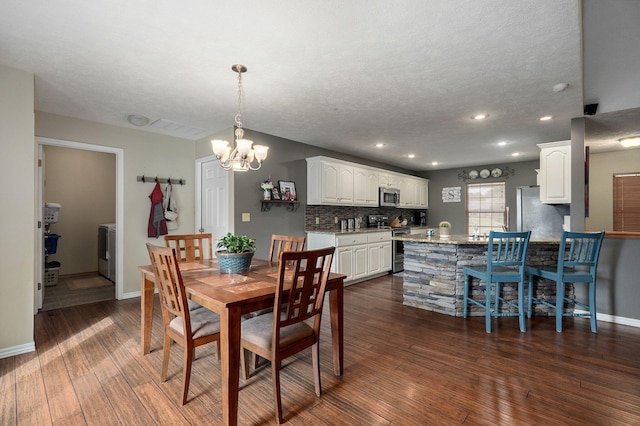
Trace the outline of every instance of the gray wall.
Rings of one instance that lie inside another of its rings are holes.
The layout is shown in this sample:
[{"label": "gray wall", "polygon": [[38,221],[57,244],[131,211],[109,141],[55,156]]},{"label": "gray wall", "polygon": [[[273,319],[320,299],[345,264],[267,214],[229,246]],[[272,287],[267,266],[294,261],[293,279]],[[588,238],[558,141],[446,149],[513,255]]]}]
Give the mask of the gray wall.
[{"label": "gray wall", "polygon": [[[436,227],[440,221],[446,220],[452,223],[452,234],[466,234],[466,203],[465,196],[467,183],[494,182],[505,181],[505,197],[510,210],[511,231],[515,231],[516,217],[516,190],[517,186],[537,185],[537,176],[535,169],[540,168],[538,160],[505,164],[501,163],[482,165],[477,167],[449,169],[425,173],[424,177],[429,178],[429,200],[428,225]],[[479,179],[463,181],[459,175],[473,169],[479,170],[485,168],[490,170],[496,167],[503,169],[507,167],[514,170],[513,175],[496,178]],[[441,195],[443,187],[457,187],[461,187],[461,203],[443,203]]]},{"label": "gray wall", "polygon": [[[319,148],[279,137],[245,129],[245,137],[256,143],[269,146],[268,157],[260,170],[234,174],[234,184],[235,204],[234,211],[235,233],[255,237],[257,246],[256,257],[266,258],[272,234],[305,235],[305,207],[307,200],[307,178],[305,157],[324,156],[414,175],[411,171]],[[295,181],[297,195],[300,206],[296,212],[289,211],[283,206],[272,206],[271,211],[261,212],[262,191],[259,184],[269,177],[276,184],[278,180]],[[197,142],[196,152],[197,158],[212,155],[209,140]],[[242,222],[242,213],[251,213],[251,222]]]}]

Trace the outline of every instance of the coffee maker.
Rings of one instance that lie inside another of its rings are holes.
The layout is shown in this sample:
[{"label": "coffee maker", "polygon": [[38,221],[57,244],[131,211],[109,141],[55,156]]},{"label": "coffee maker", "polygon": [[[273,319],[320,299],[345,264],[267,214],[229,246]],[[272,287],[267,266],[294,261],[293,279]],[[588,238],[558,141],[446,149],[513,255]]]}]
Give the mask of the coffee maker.
[{"label": "coffee maker", "polygon": [[427,211],[419,211],[415,213],[415,217],[414,224],[418,226],[426,226],[427,224]]}]

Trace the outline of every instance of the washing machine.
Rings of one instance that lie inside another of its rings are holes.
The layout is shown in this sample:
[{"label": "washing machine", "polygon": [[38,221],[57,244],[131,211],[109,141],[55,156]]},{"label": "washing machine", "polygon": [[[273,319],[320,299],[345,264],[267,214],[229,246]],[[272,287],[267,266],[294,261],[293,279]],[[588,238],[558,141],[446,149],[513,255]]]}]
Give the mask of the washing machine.
[{"label": "washing machine", "polygon": [[99,274],[114,282],[116,278],[116,224],[100,224],[98,230],[98,270]]}]

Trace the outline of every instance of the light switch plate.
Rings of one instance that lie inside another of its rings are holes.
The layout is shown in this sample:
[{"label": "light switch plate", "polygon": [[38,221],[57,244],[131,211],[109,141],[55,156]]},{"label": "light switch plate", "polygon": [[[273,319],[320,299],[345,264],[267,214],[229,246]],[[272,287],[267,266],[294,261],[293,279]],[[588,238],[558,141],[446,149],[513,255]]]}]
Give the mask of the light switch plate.
[{"label": "light switch plate", "polygon": [[250,213],[242,213],[242,222],[250,222]]}]

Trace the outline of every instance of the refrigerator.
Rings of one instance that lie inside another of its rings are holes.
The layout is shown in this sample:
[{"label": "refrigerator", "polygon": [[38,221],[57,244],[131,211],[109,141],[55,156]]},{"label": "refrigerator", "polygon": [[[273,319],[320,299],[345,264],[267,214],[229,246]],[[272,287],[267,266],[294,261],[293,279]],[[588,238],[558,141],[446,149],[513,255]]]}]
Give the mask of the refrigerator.
[{"label": "refrigerator", "polygon": [[531,240],[559,240],[562,234],[565,217],[570,214],[570,205],[566,204],[558,205],[545,204],[540,202],[540,190],[539,186],[523,186],[517,188],[517,231],[524,231],[531,230]]}]

